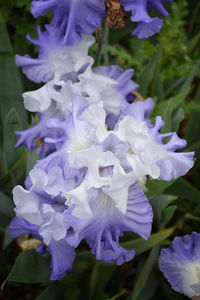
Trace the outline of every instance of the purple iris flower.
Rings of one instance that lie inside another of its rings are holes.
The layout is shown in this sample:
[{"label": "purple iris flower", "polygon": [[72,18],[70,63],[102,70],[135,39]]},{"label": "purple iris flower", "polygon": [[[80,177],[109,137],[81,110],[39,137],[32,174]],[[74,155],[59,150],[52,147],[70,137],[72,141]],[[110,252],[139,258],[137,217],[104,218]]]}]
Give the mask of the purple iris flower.
[{"label": "purple iris flower", "polygon": [[108,112],[106,118],[106,122],[109,127],[113,129],[116,124],[118,119],[121,114],[123,114],[126,109],[127,111],[129,106],[128,103],[127,98],[130,94],[135,95],[133,94],[139,87],[139,85],[132,80],[131,80],[134,74],[134,70],[133,69],[129,69],[125,71],[120,68],[121,67],[114,65],[110,65],[112,66],[101,66],[97,68],[94,69],[94,73],[108,77],[113,79],[118,82],[118,83],[115,88],[122,96],[120,103],[120,115],[119,114],[117,115],[110,112]]},{"label": "purple iris flower", "polygon": [[72,219],[74,235],[69,236],[68,243],[76,248],[84,237],[91,248],[91,252],[96,255],[97,260],[103,260],[108,263],[112,263],[116,262],[117,265],[120,265],[131,260],[134,256],[135,252],[134,249],[130,250],[126,250],[120,246],[119,239],[125,231],[133,232],[138,234],[144,239],[148,239],[151,231],[151,225],[153,216],[152,213],[152,209],[147,199],[138,184],[134,184],[129,188],[127,209],[124,215],[114,204],[113,200],[101,190],[91,190],[88,196],[91,209],[93,213],[93,217],[85,220],[79,220],[76,218]]},{"label": "purple iris flower", "polygon": [[175,291],[179,292],[191,298],[194,296],[200,296],[200,234],[194,232],[190,235],[186,235],[182,237],[175,237],[171,244],[169,248],[162,249],[159,260],[160,269],[167,280]]},{"label": "purple iris flower", "polygon": [[108,263],[116,262],[117,266],[132,259],[135,253],[134,249],[130,250],[126,250],[119,245],[119,238],[127,231],[136,233],[146,240],[150,234],[153,215],[151,206],[138,184],[131,185],[128,192],[127,208],[124,214],[116,206],[112,198],[106,194],[105,189],[91,189],[88,193],[88,200],[92,213],[89,218],[85,218],[84,209],[79,211],[79,216],[73,216],[74,207],[79,206],[80,198],[70,206],[67,205],[69,199],[66,192],[74,189],[77,185],[76,178],[72,176],[71,181],[65,180],[61,167],[54,167],[47,173],[41,169],[35,168],[30,172],[30,180],[28,189],[26,190],[20,186],[16,186],[13,191],[14,201],[16,206],[15,211],[17,216],[12,221],[10,227],[10,234],[14,238],[26,233],[31,234],[41,241],[41,245],[36,250],[42,254],[48,249],[52,257],[51,264],[52,271],[51,280],[57,280],[63,278],[71,268],[74,260],[75,254],[74,250],[84,238],[88,242],[92,253],[95,254],[97,259],[101,259]]},{"label": "purple iris flower", "polygon": [[129,104],[127,100],[127,96],[138,88],[138,85],[133,81],[131,79],[134,73],[134,69],[122,70],[120,67],[112,65],[113,66],[102,66],[89,71],[92,73],[89,78],[87,67],[80,76],[77,72],[77,80],[73,81],[70,74],[69,78],[64,78],[61,80],[51,81],[36,91],[24,93],[24,97],[26,108],[32,111],[43,110],[39,113],[40,117],[40,120],[37,125],[24,131],[16,132],[16,135],[20,138],[16,145],[17,147],[22,145],[27,147],[29,151],[33,151],[36,146],[39,156],[44,157],[49,154],[58,149],[59,144],[58,140],[53,146],[53,143],[48,143],[46,137],[50,137],[59,140],[61,129],[49,128],[48,120],[55,117],[61,120],[65,120],[65,113],[66,109],[70,109],[73,96],[74,93],[82,93],[84,96],[84,101],[88,101],[91,102],[93,97],[102,98],[106,112],[106,124],[113,129],[121,115],[129,110]]},{"label": "purple iris flower", "polygon": [[133,22],[137,22],[137,26],[132,33],[133,34],[137,36],[139,38],[147,38],[151,36],[160,31],[161,28],[163,24],[163,21],[159,18],[157,17],[151,18],[149,14],[149,10],[154,10],[158,11],[161,16],[166,17],[168,16],[168,12],[166,10],[163,5],[163,3],[167,2],[171,2],[174,0],[122,0],[121,3],[123,4],[125,11],[131,11],[132,14],[131,19]]},{"label": "purple iris flower", "polygon": [[[193,159],[194,157],[194,152],[174,152],[177,150],[184,148],[187,144],[186,140],[179,138],[176,132],[162,133],[159,132],[164,125],[164,121],[162,119],[160,115],[155,118],[155,124],[153,124],[149,117],[150,114],[154,107],[153,99],[149,98],[145,101],[140,101],[129,104],[128,108],[126,111],[127,114],[131,115],[135,118],[140,122],[145,122],[148,126],[149,130],[149,135],[154,142],[158,144],[163,146],[163,148],[167,151],[168,159],[156,162],[160,169],[160,175],[158,179],[169,181],[177,178],[184,175],[193,167],[194,163]],[[168,142],[164,142],[163,139],[166,138],[170,138]]]},{"label": "purple iris flower", "polygon": [[26,233],[33,235],[43,243],[36,249],[40,253],[44,253],[48,248],[52,258],[51,263],[52,273],[51,280],[57,280],[63,278],[71,268],[75,257],[74,247],[70,246],[67,242],[66,238],[70,225],[64,222],[64,214],[68,213],[69,209],[65,204],[65,200],[62,195],[61,191],[63,192],[76,186],[76,182],[72,179],[66,182],[63,177],[62,171],[59,167],[55,167],[49,174],[40,169],[34,169],[30,172],[29,181],[29,187],[27,191],[20,186],[16,186],[13,191],[14,201],[16,206],[15,211],[17,216],[12,221],[10,225],[10,231],[11,237],[15,238]]},{"label": "purple iris flower", "polygon": [[53,11],[53,17],[51,23],[51,25],[59,30],[60,34],[64,36],[64,45],[73,45],[81,40],[82,33],[88,34],[92,34],[99,25],[101,20],[105,14],[104,1],[102,0],[44,0],[41,1],[32,1],[31,9],[32,13],[35,18],[42,16],[49,10]]},{"label": "purple iris flower", "polygon": [[48,120],[52,119],[53,117],[57,117],[57,118],[62,120],[61,116],[54,106],[52,106],[44,113],[39,113],[40,120],[39,121],[36,125],[30,128],[23,131],[15,131],[15,134],[19,139],[15,146],[17,147],[21,146],[25,146],[31,153],[35,148],[37,149],[37,153],[42,157],[44,157],[55,151],[59,149],[60,143],[55,144],[49,143],[46,141],[46,137],[53,138],[58,140],[61,136],[62,135],[62,131],[58,129],[49,129],[47,126]]},{"label": "purple iris flower", "polygon": [[38,47],[38,51],[39,53],[37,58],[32,58],[28,55],[22,56],[16,54],[16,64],[21,67],[23,71],[29,79],[35,82],[47,82],[59,75],[59,79],[63,76],[68,76],[71,80],[84,70],[84,65],[90,64],[93,60],[88,57],[88,48],[94,43],[94,39],[92,36],[84,35],[78,44],[74,46],[66,46],[64,42],[63,36],[59,33],[58,29],[53,27],[49,25],[45,25],[45,31],[42,31],[40,27],[37,27],[38,37],[34,39],[27,35],[27,39],[31,42]]},{"label": "purple iris flower", "polygon": [[[31,8],[32,13],[35,18],[42,16],[49,10],[53,11],[53,17],[51,23],[51,25],[59,29],[59,31],[64,37],[64,41],[65,45],[73,45],[78,42],[79,42],[83,33],[92,34],[100,23],[101,19],[105,16],[105,5],[103,0],[33,0]],[[131,20],[137,23],[137,28],[131,33],[140,38],[147,38],[160,31],[164,21],[157,17],[151,18],[148,11],[155,10],[162,16],[165,17],[169,16],[162,3],[174,1],[172,0],[122,0],[120,1],[123,6],[125,11],[132,13]]]},{"label": "purple iris flower", "polygon": [[[67,272],[71,270],[75,257],[75,253],[74,248],[67,243],[66,240],[62,240],[58,241],[53,241],[48,245],[48,249],[50,253],[51,257],[51,263],[50,267],[52,268],[52,272],[50,280],[59,280],[66,276]],[[47,252],[47,246],[42,242],[42,238],[38,232],[39,227],[29,222],[22,218],[16,217],[11,221],[10,228],[10,234],[12,238],[16,238],[25,234],[29,234],[32,235],[39,240],[41,240],[41,244],[36,249],[37,253],[43,254]]]}]

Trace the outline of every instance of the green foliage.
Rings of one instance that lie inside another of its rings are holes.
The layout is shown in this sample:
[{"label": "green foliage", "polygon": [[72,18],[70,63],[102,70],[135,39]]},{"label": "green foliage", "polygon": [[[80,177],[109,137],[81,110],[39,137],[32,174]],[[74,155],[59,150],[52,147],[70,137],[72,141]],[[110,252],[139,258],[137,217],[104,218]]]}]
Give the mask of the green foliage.
[{"label": "green foliage", "polygon": [[150,237],[146,242],[144,239],[138,238],[140,239],[135,239],[131,241],[129,241],[122,243],[122,246],[126,248],[126,249],[130,249],[134,248],[136,252],[135,255],[139,255],[157,245],[164,241],[173,233],[174,229],[175,228],[169,228],[153,234],[152,233]]},{"label": "green foliage", "polygon": [[147,281],[150,276],[150,274],[154,265],[156,262],[159,252],[159,247],[156,247],[152,249],[148,258],[145,263],[143,268],[141,270],[139,275],[137,279],[134,287],[132,296],[132,300],[137,300],[143,289],[144,288]]},{"label": "green foliage", "polygon": [[[50,275],[51,274],[49,257],[43,256],[45,255],[40,255],[33,250],[28,250],[21,253],[20,254],[17,258],[13,267],[6,280],[6,281],[10,281],[26,283],[44,283],[49,281]],[[6,282],[3,283],[6,284]]]},{"label": "green foliage", "polygon": [[9,224],[11,218],[14,217],[14,212],[13,210],[14,206],[10,199],[5,194],[0,191],[0,208],[1,206],[0,213],[0,221],[1,219],[0,226],[0,230],[2,230],[4,231]]},{"label": "green foliage", "polygon": [[[10,240],[8,224],[13,216],[12,188],[17,184],[23,184],[25,179],[38,157],[36,153],[28,153],[23,147],[19,149],[13,148],[17,140],[13,132],[30,126],[38,118],[28,115],[24,108],[21,95],[25,91],[37,88],[36,84],[29,82],[15,66],[14,53],[37,55],[37,49],[24,39],[27,33],[36,36],[36,25],[49,23],[50,14],[36,21],[31,15],[30,10],[31,0],[1,0],[0,9],[0,230],[2,246],[0,275],[1,281],[5,281],[1,296],[7,299],[23,299],[16,292],[26,287],[23,291],[24,299],[51,300],[57,299],[64,300],[88,299],[93,300],[110,300],[121,299],[148,300],[185,299],[185,297],[171,290],[168,284],[164,282],[158,269],[157,262],[160,248],[169,245],[170,241],[174,236],[199,231],[200,213],[200,154],[199,128],[200,124],[200,88],[198,87],[200,79],[200,62],[199,58],[200,36],[200,22],[198,18],[200,11],[200,4],[195,0],[177,0],[169,5],[170,15],[165,21],[161,33],[147,40],[139,40],[129,34],[133,29],[133,24],[128,22],[126,28],[119,30],[110,30],[109,39],[105,38],[103,42],[103,51],[98,60],[103,64],[119,64],[123,69],[135,68],[134,80],[140,84],[140,92],[143,97],[153,97],[156,103],[155,109],[152,115],[152,120],[157,115],[161,115],[166,123],[162,131],[178,131],[179,135],[189,141],[186,151],[196,151],[196,159],[194,169],[183,178],[169,182],[151,180],[147,180],[147,194],[154,211],[154,222],[150,238],[146,241],[133,234],[127,234],[121,241],[121,245],[128,249],[135,248],[136,256],[134,260],[120,267],[105,264],[101,261],[96,261],[94,256],[89,252],[84,242],[79,248],[73,270],[62,280],[58,282],[49,282],[50,269],[49,264],[50,258],[48,254],[40,255],[32,250],[21,252],[16,241]],[[95,58],[98,45],[93,45],[90,50],[90,54]]]},{"label": "green foliage", "polygon": [[10,194],[10,188],[19,182],[23,178],[24,180],[25,168],[24,164],[21,165],[24,154],[24,149],[15,149],[15,143],[18,141],[14,134],[14,130],[21,130],[27,126],[27,114],[24,108],[21,96],[23,89],[21,79],[17,68],[14,61],[12,46],[9,39],[5,26],[0,21],[0,35],[2,39],[4,39],[0,47],[0,66],[1,64],[0,73],[0,142],[0,174],[2,175],[0,178],[0,186],[4,192]]}]

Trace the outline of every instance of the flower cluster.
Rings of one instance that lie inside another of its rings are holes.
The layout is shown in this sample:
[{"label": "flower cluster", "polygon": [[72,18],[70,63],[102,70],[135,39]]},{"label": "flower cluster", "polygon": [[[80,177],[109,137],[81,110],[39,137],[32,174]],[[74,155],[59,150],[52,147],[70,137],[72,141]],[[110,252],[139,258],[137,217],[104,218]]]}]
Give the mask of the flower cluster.
[{"label": "flower cluster", "polygon": [[[54,14],[51,25],[47,25],[45,31],[38,30],[38,39],[28,39],[38,46],[39,50],[38,58],[16,56],[16,61],[30,80],[37,82],[45,82],[41,88],[23,94],[25,108],[30,111],[39,113],[40,121],[30,129],[16,133],[19,139],[17,146],[23,145],[31,151],[36,148],[41,158],[30,173],[25,183],[25,189],[18,185],[13,189],[16,217],[11,221],[10,231],[12,238],[27,233],[32,234],[42,242],[36,251],[43,253],[48,250],[51,255],[52,280],[61,279],[71,269],[75,256],[75,250],[84,238],[96,258],[119,265],[131,260],[134,256],[134,249],[126,250],[120,246],[119,239],[126,231],[133,232],[147,240],[150,234],[153,216],[150,204],[142,189],[146,178],[168,181],[183,175],[193,166],[193,152],[174,152],[185,147],[186,141],[179,138],[175,132],[159,133],[165,122],[158,115],[153,123],[149,116],[155,105],[150,97],[144,101],[138,101],[135,95],[138,85],[132,80],[133,70],[122,71],[118,66],[104,66],[92,68],[93,60],[88,54],[88,49],[95,40],[89,35],[96,27],[104,13],[104,1],[76,0],[60,0],[58,5],[55,1],[32,1],[32,11],[35,17],[42,15],[51,8]],[[146,11],[154,7],[164,14],[162,1],[127,1],[123,0],[124,10],[132,10],[133,20],[139,23],[138,28],[143,31],[147,23],[157,23],[157,17],[151,20]]]}]

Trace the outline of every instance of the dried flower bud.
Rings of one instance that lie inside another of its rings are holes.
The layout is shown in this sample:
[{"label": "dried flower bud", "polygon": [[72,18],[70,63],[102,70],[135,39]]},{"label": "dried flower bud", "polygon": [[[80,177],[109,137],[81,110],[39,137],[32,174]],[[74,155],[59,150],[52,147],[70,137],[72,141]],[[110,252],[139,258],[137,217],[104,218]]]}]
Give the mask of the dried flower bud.
[{"label": "dried flower bud", "polygon": [[116,29],[123,28],[126,24],[127,19],[126,16],[123,6],[120,4],[120,0],[105,0],[106,12],[106,21],[109,27]]},{"label": "dried flower bud", "polygon": [[42,147],[43,142],[44,141],[38,138],[35,142],[36,147],[39,148],[41,145]]},{"label": "dried flower bud", "polygon": [[18,244],[23,251],[32,249],[36,249],[41,243],[41,241],[37,239],[33,238],[29,238],[29,235],[25,235],[22,237],[18,238]]}]

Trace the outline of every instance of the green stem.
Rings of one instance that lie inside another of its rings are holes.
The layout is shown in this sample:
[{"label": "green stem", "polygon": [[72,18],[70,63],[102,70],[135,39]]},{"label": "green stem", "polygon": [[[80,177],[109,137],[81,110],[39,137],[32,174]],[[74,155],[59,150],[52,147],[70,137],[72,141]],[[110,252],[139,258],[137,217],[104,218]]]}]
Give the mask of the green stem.
[{"label": "green stem", "polygon": [[99,28],[99,35],[97,43],[97,50],[95,62],[95,67],[97,67],[101,64],[102,56],[103,52],[104,54],[104,64],[108,64],[108,47],[109,33],[109,29],[104,20],[100,25]]},{"label": "green stem", "polygon": [[109,36],[109,28],[106,24],[105,27],[105,36],[104,51],[104,65],[108,65],[108,52]]},{"label": "green stem", "polygon": [[102,44],[103,28],[103,24],[101,23],[99,27],[99,34],[97,44],[97,50],[95,62],[95,66],[99,67],[97,66],[99,66],[101,62],[102,48]]},{"label": "green stem", "polygon": [[127,290],[125,289],[122,290],[122,291],[113,297],[106,300],[115,300],[119,298],[125,294],[126,294]]}]

